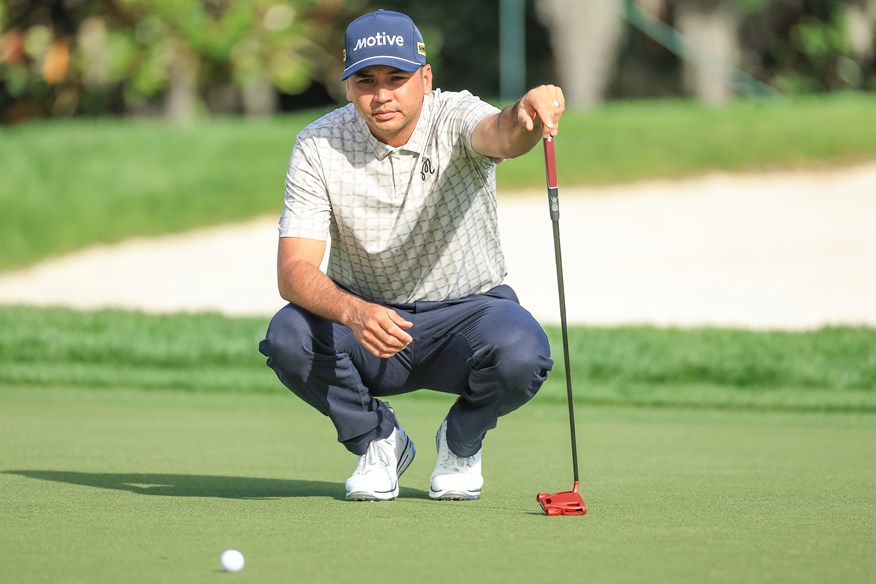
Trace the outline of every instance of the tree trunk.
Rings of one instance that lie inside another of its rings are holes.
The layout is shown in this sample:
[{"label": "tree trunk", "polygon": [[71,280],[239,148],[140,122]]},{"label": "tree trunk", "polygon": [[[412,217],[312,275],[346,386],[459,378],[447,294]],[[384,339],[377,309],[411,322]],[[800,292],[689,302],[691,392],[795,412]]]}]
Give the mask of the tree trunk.
[{"label": "tree trunk", "polygon": [[278,97],[274,88],[268,80],[261,78],[248,81],[242,88],[242,98],[245,115],[253,116],[267,116],[275,114],[278,108]]},{"label": "tree trunk", "polygon": [[199,102],[198,91],[198,60],[186,50],[179,50],[176,55],[170,67],[169,76],[169,88],[165,103],[165,114],[169,119],[181,123],[191,122],[198,113]]},{"label": "tree trunk", "polygon": [[623,36],[624,26],[621,16],[622,0],[539,0],[537,6],[541,18],[551,32],[551,39],[557,63],[559,80],[568,105],[583,107],[593,106],[603,101],[615,66],[620,42]]},{"label": "tree trunk", "polygon": [[852,50],[855,56],[862,59],[868,59],[874,55],[874,34],[876,34],[876,0],[863,0],[859,2],[849,2],[846,6],[846,18],[848,35]]},{"label": "tree trunk", "polygon": [[696,96],[708,103],[719,104],[729,101],[733,96],[733,71],[740,54],[738,34],[739,24],[739,16],[732,0],[688,0],[678,2],[676,10],[676,25],[695,57],[694,61],[685,58],[683,68],[684,82],[687,89]]}]

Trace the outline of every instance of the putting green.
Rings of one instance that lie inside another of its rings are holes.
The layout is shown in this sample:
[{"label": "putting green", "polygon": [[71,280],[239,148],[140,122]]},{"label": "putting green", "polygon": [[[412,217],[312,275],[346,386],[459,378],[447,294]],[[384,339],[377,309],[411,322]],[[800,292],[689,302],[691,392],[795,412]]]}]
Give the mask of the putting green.
[{"label": "putting green", "polygon": [[[343,501],[343,484],[356,460],[337,444],[328,421],[280,390],[273,396],[155,391],[0,388],[0,549],[5,557],[2,580],[10,582],[280,582],[712,582],[873,582],[876,572],[876,415],[582,407],[577,411],[583,494],[589,513],[582,517],[546,518],[533,500],[538,492],[568,490],[572,484],[566,407],[540,399],[502,421],[484,447],[485,494],[477,502],[434,502],[426,496],[434,456],[433,434],[451,401],[446,397],[406,396],[390,400],[419,449],[418,458],[401,480],[401,498],[389,503],[355,503]],[[248,565],[237,575],[222,574],[218,555],[232,546],[243,551]]]}]

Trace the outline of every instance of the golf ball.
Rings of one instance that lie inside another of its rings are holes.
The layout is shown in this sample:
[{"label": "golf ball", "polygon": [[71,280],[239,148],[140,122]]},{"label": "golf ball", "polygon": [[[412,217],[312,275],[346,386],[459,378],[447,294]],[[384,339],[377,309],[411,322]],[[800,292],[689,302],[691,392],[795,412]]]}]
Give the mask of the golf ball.
[{"label": "golf ball", "polygon": [[229,572],[237,572],[243,569],[245,561],[243,554],[239,551],[234,549],[230,549],[223,552],[220,559],[222,567]]}]

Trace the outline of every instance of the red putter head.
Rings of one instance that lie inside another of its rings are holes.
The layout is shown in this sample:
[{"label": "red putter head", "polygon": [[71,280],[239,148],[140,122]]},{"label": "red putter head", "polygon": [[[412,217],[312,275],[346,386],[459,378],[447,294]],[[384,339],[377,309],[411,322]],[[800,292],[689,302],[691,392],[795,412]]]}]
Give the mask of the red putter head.
[{"label": "red putter head", "polygon": [[578,483],[576,480],[572,491],[565,491],[552,494],[537,494],[537,501],[548,516],[571,515],[582,515],[586,513],[586,506],[578,491]]}]

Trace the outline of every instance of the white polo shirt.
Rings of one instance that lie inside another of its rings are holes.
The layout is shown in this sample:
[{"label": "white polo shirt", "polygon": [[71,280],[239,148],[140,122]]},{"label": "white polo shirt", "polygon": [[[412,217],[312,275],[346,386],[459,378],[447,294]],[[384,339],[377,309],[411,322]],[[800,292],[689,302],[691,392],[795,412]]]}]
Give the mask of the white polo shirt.
[{"label": "white polo shirt", "polygon": [[435,89],[424,100],[421,116],[408,144],[394,149],[376,139],[351,104],[330,113],[307,126],[297,137],[286,178],[285,205],[279,224],[279,236],[331,240],[327,275],[338,284],[366,298],[385,303],[449,300],[483,292],[502,283],[507,271],[500,246],[495,193],[495,169],[497,161],[472,151],[471,134],[478,121],[499,110],[466,92],[444,92]]}]

